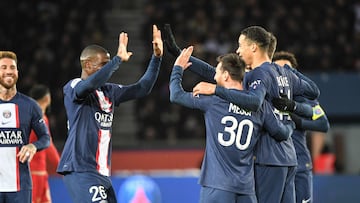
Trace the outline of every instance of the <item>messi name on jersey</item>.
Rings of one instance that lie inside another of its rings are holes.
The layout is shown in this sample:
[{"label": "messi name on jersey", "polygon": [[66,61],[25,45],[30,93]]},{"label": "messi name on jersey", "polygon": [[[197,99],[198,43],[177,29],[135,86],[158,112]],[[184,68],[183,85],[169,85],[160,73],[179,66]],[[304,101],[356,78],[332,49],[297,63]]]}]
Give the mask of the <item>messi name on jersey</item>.
[{"label": "messi name on jersey", "polygon": [[239,107],[232,103],[230,103],[229,106],[228,112],[232,112],[233,113],[242,115],[251,116],[251,112],[249,111],[247,111]]},{"label": "messi name on jersey", "polygon": [[0,144],[1,144],[20,145],[18,144],[22,145],[23,143],[22,135],[22,131],[18,130],[1,130],[0,133]]}]

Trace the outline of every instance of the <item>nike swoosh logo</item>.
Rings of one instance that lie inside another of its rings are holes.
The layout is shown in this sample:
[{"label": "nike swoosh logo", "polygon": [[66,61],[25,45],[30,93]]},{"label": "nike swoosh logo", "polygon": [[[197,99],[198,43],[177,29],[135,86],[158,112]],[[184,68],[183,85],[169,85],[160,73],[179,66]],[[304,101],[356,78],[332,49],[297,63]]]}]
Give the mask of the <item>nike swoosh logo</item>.
[{"label": "nike swoosh logo", "polygon": [[1,124],[4,125],[10,123],[12,121],[5,121],[7,122],[2,121]]},{"label": "nike swoosh logo", "polygon": [[310,198],[306,200],[302,200],[302,203],[309,203],[311,199],[312,198]]}]

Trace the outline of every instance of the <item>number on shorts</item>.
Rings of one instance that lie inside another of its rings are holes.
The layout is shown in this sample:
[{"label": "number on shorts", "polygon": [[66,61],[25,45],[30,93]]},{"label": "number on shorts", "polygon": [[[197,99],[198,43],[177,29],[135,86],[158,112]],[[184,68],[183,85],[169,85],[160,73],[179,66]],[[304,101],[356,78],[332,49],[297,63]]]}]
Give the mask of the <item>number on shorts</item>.
[{"label": "number on shorts", "polygon": [[108,198],[107,197],[107,196],[104,186],[91,186],[89,189],[89,193],[93,194],[92,198],[92,202],[100,201],[100,200]]}]

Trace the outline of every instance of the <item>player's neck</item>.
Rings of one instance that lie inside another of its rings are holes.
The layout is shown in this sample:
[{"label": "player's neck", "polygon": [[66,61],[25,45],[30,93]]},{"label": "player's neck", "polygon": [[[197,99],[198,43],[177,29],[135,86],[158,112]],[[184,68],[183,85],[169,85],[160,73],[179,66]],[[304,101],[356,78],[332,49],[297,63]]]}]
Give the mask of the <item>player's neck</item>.
[{"label": "player's neck", "polygon": [[253,69],[258,67],[262,65],[263,63],[267,62],[271,62],[271,61],[268,56],[267,54],[260,54],[262,55],[258,55],[257,57],[254,57],[253,64],[252,62],[251,67],[253,67]]},{"label": "player's neck", "polygon": [[224,83],[224,87],[228,89],[232,89],[243,90],[242,84],[237,81],[228,81],[228,83],[227,81],[225,85]]},{"label": "player's neck", "polygon": [[8,89],[4,87],[0,86],[0,99],[4,101],[8,101],[10,100],[16,95],[17,91],[16,86],[14,86]]}]

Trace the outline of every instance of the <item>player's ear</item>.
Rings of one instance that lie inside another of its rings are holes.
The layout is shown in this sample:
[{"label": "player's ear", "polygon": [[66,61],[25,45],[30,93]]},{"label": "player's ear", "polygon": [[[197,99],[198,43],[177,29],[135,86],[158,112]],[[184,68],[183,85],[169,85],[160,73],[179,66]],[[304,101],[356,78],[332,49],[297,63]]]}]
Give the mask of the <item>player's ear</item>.
[{"label": "player's ear", "polygon": [[224,81],[227,81],[229,79],[230,75],[228,71],[224,71],[222,75],[224,79]]},{"label": "player's ear", "polygon": [[92,65],[91,61],[90,60],[86,60],[85,62],[84,60],[84,69],[87,70],[91,69]]},{"label": "player's ear", "polygon": [[254,41],[252,44],[251,42],[251,47],[250,47],[252,52],[256,52],[257,48],[258,50],[258,46]]}]

